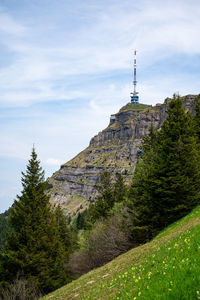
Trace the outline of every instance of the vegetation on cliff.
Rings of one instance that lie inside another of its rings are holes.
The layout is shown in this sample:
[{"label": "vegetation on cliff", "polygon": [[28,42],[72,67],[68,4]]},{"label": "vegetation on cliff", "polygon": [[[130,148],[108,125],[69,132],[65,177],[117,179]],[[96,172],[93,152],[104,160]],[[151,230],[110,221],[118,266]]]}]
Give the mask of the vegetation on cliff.
[{"label": "vegetation on cliff", "polygon": [[[127,184],[131,183],[134,172],[139,150],[143,137],[148,134],[151,122],[156,130],[160,128],[167,116],[167,107],[173,99],[168,98],[165,103],[154,106],[139,104],[133,104],[129,103],[123,107],[119,112],[111,116],[110,122],[107,128],[106,128],[91,139],[89,147],[84,150],[71,160],[65,164],[48,180],[52,187],[49,192],[53,203],[60,203],[62,206],[72,217],[80,211],[78,208],[82,205],[83,209],[87,207],[90,199],[94,200],[97,192],[97,184],[100,178],[100,174],[104,171],[112,171],[114,177],[116,173],[122,173]],[[188,95],[180,98],[186,111],[194,115],[195,100],[196,96],[192,95]],[[80,199],[79,206],[77,205]],[[137,108],[140,110],[133,110]],[[133,107],[133,109],[128,108]]]},{"label": "vegetation on cliff", "polygon": [[122,107],[119,112],[135,111],[143,111],[147,109],[148,108],[153,107],[150,105],[148,105],[140,103],[137,104],[129,103],[128,104]]}]

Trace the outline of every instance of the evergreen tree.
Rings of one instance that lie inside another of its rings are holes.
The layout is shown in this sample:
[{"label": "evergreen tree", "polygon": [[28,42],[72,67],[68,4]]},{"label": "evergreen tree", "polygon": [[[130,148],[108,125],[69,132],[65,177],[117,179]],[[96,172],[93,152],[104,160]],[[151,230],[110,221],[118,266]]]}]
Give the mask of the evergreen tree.
[{"label": "evergreen tree", "polygon": [[99,212],[100,215],[101,213],[101,216],[106,216],[108,212],[108,210],[112,207],[114,202],[113,193],[113,186],[111,177],[111,173],[107,171],[105,171],[102,175],[101,173],[100,181],[98,189],[99,194],[97,197],[96,203],[96,207]]},{"label": "evergreen tree", "polygon": [[200,166],[199,165],[199,153],[197,145],[197,141],[191,116],[187,114],[182,106],[182,102],[179,96],[175,96],[169,105],[168,116],[164,122],[159,133],[156,133],[151,129],[150,135],[146,139],[143,146],[144,151],[141,160],[138,164],[133,181],[129,197],[133,204],[134,215],[133,224],[133,234],[139,242],[148,240],[164,227],[186,214],[199,203]]},{"label": "evergreen tree", "polygon": [[[112,211],[111,211],[113,207],[116,202],[122,202],[125,200],[127,193],[127,188],[124,182],[123,176],[119,173],[116,176],[116,178],[114,182],[111,177],[111,173],[107,171],[105,171],[105,172],[101,174],[98,189],[98,194],[96,198],[94,203],[90,204],[90,205],[87,211],[84,215],[84,225],[83,227],[87,229],[91,229],[92,225],[101,217],[105,218],[112,214]],[[77,220],[77,226],[82,226],[82,215],[78,215]]]},{"label": "evergreen tree", "polygon": [[55,215],[58,228],[59,235],[63,245],[64,245],[66,252],[68,252],[69,253],[72,247],[72,233],[68,226],[67,222],[67,218],[63,213],[62,209],[61,208],[59,204],[55,209]]},{"label": "evergreen tree", "polygon": [[79,230],[83,229],[84,227],[84,215],[83,214],[79,212],[76,220],[76,229]]},{"label": "evergreen tree", "polygon": [[100,175],[100,182],[98,188],[98,194],[96,198],[94,203],[90,204],[90,205],[87,212],[87,216],[85,221],[85,225],[87,229],[91,229],[93,223],[94,225],[95,221],[101,217],[107,217],[109,213],[109,211],[113,206],[114,202],[113,189],[113,185],[111,180],[111,176],[110,172],[106,171]]},{"label": "evergreen tree", "polygon": [[10,219],[14,232],[9,235],[3,249],[1,257],[0,274],[4,281],[11,281],[15,279],[18,274],[22,274],[29,280],[34,282],[46,293],[59,287],[65,283],[68,279],[67,273],[64,265],[66,253],[56,219],[55,214],[52,210],[51,206],[49,202],[49,198],[45,193],[46,185],[44,179],[44,172],[41,167],[34,148],[33,148],[29,162],[25,173],[22,172],[22,183],[23,189],[21,194],[15,201],[10,213]]},{"label": "evergreen tree", "polygon": [[158,145],[158,134],[154,128],[151,124],[149,135],[143,138],[143,141],[141,149],[142,151],[142,155],[136,167],[136,168],[132,184],[129,191],[128,200],[128,206],[131,210],[133,214],[133,239],[140,243],[145,241],[145,239],[149,240],[152,236],[152,221],[155,213],[152,206],[151,200],[154,188],[153,184],[155,169],[155,164],[157,156],[156,152]]},{"label": "evergreen tree", "polygon": [[126,196],[127,191],[126,184],[125,186],[123,175],[122,177],[121,173],[118,173],[116,176],[116,180],[114,186],[113,196],[114,198],[114,202],[123,202]]},{"label": "evergreen tree", "polygon": [[114,201],[113,196],[113,187],[111,181],[111,174],[107,171],[105,171],[100,177],[100,182],[98,188],[99,195],[97,196],[95,202],[92,206],[94,207],[93,212],[93,216],[95,220],[102,216],[102,217],[106,217],[108,214],[109,210],[113,205]]}]

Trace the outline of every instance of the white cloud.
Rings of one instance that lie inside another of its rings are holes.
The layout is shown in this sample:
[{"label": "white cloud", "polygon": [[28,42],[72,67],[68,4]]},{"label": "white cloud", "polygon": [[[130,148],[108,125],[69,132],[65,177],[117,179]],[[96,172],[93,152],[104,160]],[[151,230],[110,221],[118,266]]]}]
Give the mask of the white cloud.
[{"label": "white cloud", "polygon": [[0,9],[0,34],[8,34],[12,36],[21,37],[27,34],[27,28],[18,22],[13,19],[10,15],[2,11],[2,9]]},{"label": "white cloud", "polygon": [[[108,125],[110,114],[115,113],[130,100],[130,93],[132,89],[132,81],[133,49],[138,48],[138,91],[142,103],[155,104],[177,91],[182,95],[192,93],[199,93],[199,80],[200,72],[198,67],[200,50],[199,30],[200,26],[200,8],[199,1],[173,0],[162,1],[158,0],[124,1],[118,0],[98,1],[51,1],[51,5],[46,6],[45,2],[37,0],[33,3],[19,0],[17,4],[21,5],[20,9],[0,9],[0,42],[3,46],[0,50],[0,106],[8,114],[0,119],[1,125],[1,141],[0,156],[14,161],[20,158],[24,163],[30,157],[31,147],[35,142],[36,150],[49,175],[64,162],[70,159],[89,144],[90,138]],[[190,68],[185,68],[185,59]],[[13,181],[10,186],[15,185],[15,175]],[[168,61],[170,67],[165,69]],[[182,62],[179,57],[184,57]],[[33,11],[27,11],[33,7]]]},{"label": "white cloud", "polygon": [[[119,1],[108,3],[108,9],[96,11],[97,16],[96,23],[77,29],[73,39],[70,35],[70,40],[64,39],[62,43],[58,39],[58,46],[46,46],[43,42],[31,40],[25,35],[23,39],[19,38],[13,43],[12,39],[7,38],[7,46],[17,54],[16,60],[7,68],[1,69],[0,74],[1,99],[10,105],[24,105],[24,101],[30,104],[36,101],[42,102],[53,98],[56,99],[82,97],[83,92],[79,89],[79,96],[74,88],[75,76],[83,76],[86,74],[96,74],[108,72],[115,70],[127,70],[131,68],[132,48],[138,47],[139,51],[138,53],[140,64],[144,68],[155,63],[169,58],[174,52],[189,54],[188,55],[200,53],[199,27],[200,29],[200,11],[198,3],[193,0],[193,3],[181,2],[173,3],[170,1],[165,1],[164,5],[160,1],[151,2],[142,1],[132,7],[131,2],[126,2],[123,6]],[[13,33],[19,33],[24,34],[26,30],[23,25],[15,21],[9,15],[3,16],[10,24],[7,28],[13,28]],[[62,84],[53,94],[53,81],[66,82],[67,90],[62,90]],[[34,28],[30,23],[28,31],[30,35],[33,34],[39,37],[38,27]],[[5,87],[9,88],[9,92],[5,91]],[[45,28],[45,23],[40,25]],[[54,36],[55,41],[57,42],[56,36]],[[127,9],[130,4],[130,10]]]},{"label": "white cloud", "polygon": [[45,161],[44,159],[44,163],[48,165],[59,167],[61,167],[59,166],[65,162],[66,161],[59,160],[61,159],[51,158],[47,158]]}]

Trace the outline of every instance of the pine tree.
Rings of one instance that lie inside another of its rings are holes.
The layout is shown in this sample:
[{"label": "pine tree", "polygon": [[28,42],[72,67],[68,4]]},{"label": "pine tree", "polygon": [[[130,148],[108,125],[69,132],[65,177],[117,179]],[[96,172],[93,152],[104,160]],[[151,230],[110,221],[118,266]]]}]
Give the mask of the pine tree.
[{"label": "pine tree", "polygon": [[128,206],[131,210],[133,214],[133,237],[137,242],[141,243],[152,238],[152,222],[155,212],[152,206],[152,197],[154,186],[153,184],[155,171],[155,164],[157,156],[156,152],[158,145],[158,134],[154,128],[151,124],[149,135],[143,138],[143,142],[141,147],[141,151],[142,155],[136,167],[136,168],[132,184],[129,191],[128,199]]},{"label": "pine tree", "polygon": [[66,252],[68,253],[70,252],[73,245],[72,244],[72,232],[68,226],[67,221],[67,217],[64,215],[60,205],[58,205],[55,209],[55,215],[58,228],[58,232],[59,232],[60,239],[62,243],[65,248]]},{"label": "pine tree", "polygon": [[129,198],[133,203],[134,216],[133,223],[134,223],[133,234],[139,242],[149,239],[165,226],[169,224],[188,213],[194,207],[199,203],[200,166],[199,163],[199,153],[197,145],[197,141],[191,116],[185,112],[181,100],[179,96],[175,96],[169,105],[168,116],[164,122],[159,133],[151,133],[143,147],[144,151],[142,158],[137,168],[131,189]]},{"label": "pine tree", "polygon": [[174,100],[171,102],[167,118],[162,127],[159,141],[160,147],[160,160],[158,165],[160,178],[162,183],[161,187],[163,189],[160,193],[163,199],[163,206],[166,206],[165,212],[168,223],[173,221],[176,218],[184,215],[199,203],[199,199],[200,170],[198,144],[192,119],[191,115],[185,111],[182,105],[182,102],[179,96],[174,96]]},{"label": "pine tree", "polygon": [[76,229],[79,230],[83,229],[84,227],[84,220],[83,216],[79,211],[76,221]]},{"label": "pine tree", "polygon": [[97,195],[94,205],[93,216],[96,220],[97,219],[102,216],[102,217],[106,217],[108,214],[110,208],[112,208],[114,202],[113,195],[113,187],[111,181],[111,174],[107,171],[103,172],[100,177],[100,182],[98,188],[98,193],[99,191],[98,197]]},{"label": "pine tree", "polygon": [[17,197],[11,210],[11,214],[10,219],[14,232],[10,234],[4,246],[1,258],[0,274],[5,281],[11,281],[15,279],[18,274],[22,274],[29,280],[34,282],[46,293],[59,287],[63,284],[68,281],[66,269],[64,265],[65,261],[66,252],[61,239],[55,215],[49,202],[49,198],[45,193],[46,185],[44,179],[44,172],[41,167],[34,148],[33,148],[29,162],[25,173],[22,172],[22,183],[23,189],[21,195]]},{"label": "pine tree", "polygon": [[109,213],[109,210],[113,207],[114,203],[113,189],[113,185],[111,180],[111,176],[110,172],[106,171],[100,175],[100,181],[98,187],[98,194],[96,198],[94,203],[90,204],[87,214],[85,222],[85,225],[87,229],[91,229],[92,225],[97,220],[101,217],[107,217]]},{"label": "pine tree", "polygon": [[105,217],[107,215],[107,211],[112,207],[114,202],[113,195],[113,186],[111,177],[111,173],[107,171],[106,171],[102,174],[101,174],[99,186],[98,188],[99,194],[97,197],[97,199],[96,203],[100,202],[104,205],[99,205],[102,207],[99,207],[100,210],[103,209],[102,214],[103,216],[105,213]]},{"label": "pine tree", "polygon": [[116,180],[114,186],[113,196],[114,198],[114,202],[123,202],[125,199],[127,192],[126,184],[125,186],[123,175],[122,177],[121,173],[118,173],[116,176]]}]

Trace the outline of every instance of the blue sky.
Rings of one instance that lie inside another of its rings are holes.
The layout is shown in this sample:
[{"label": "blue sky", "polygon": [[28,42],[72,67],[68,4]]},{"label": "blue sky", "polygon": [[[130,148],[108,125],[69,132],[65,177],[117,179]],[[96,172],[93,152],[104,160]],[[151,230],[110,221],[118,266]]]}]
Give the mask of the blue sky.
[{"label": "blue sky", "polygon": [[90,138],[108,125],[110,114],[115,113],[130,100],[130,94],[132,90],[133,70],[133,49],[138,49],[137,63],[138,89],[141,103],[154,104],[159,103],[176,91],[183,95],[200,93],[200,6],[199,0],[188,1],[184,0],[173,1],[151,0],[98,0],[0,0],[0,124],[1,128],[0,135],[1,142],[0,151],[0,213],[10,206],[21,189],[21,171],[24,171],[31,152],[32,145],[34,144],[40,160],[48,178],[61,164],[67,161],[89,145]]}]

